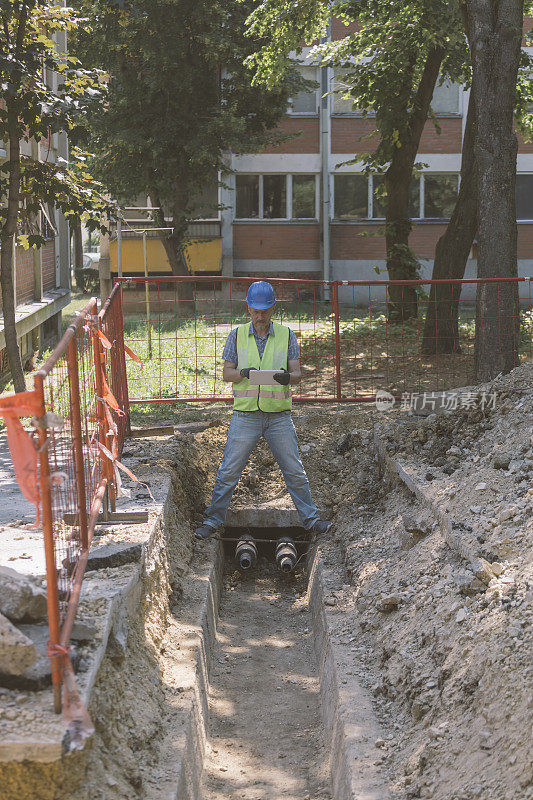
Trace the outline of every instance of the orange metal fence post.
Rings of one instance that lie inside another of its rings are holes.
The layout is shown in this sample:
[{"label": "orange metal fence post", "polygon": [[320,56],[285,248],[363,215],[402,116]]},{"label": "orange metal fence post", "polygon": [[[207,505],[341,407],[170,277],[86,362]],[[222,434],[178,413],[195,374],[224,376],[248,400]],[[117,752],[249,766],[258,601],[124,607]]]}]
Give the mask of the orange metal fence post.
[{"label": "orange metal fence post", "polygon": [[78,505],[80,540],[81,550],[88,549],[86,490],[85,482],[84,461],[80,404],[80,396],[77,343],[77,333],[68,344],[67,357],[70,391],[70,411],[73,441],[74,459]]},{"label": "orange metal fence post", "polygon": [[[126,416],[125,423],[125,432],[129,437],[131,433],[130,406],[129,401],[128,381],[127,383],[124,332],[124,325],[122,297],[122,286],[119,285],[115,302],[116,306],[115,318],[116,320],[117,344],[118,349],[116,355],[117,361],[119,365],[118,373],[121,381],[121,394],[123,406],[123,410]],[[119,446],[121,448],[123,443],[121,442]]]},{"label": "orange metal fence post", "polygon": [[116,419],[119,440],[118,442],[120,455],[125,437],[131,435],[130,414],[130,408],[126,364],[122,299],[122,284],[116,283],[99,314],[99,322],[100,328],[113,345],[109,359],[111,374],[111,388],[125,415],[123,419]]},{"label": "orange metal fence post", "polygon": [[[45,419],[46,411],[44,397],[43,375],[37,372],[34,377],[34,387],[39,396],[38,429],[39,448],[40,486],[43,538],[44,538],[47,590],[47,604],[50,644],[59,644],[60,637],[59,597],[55,554],[53,520],[50,484],[50,473],[47,447],[48,443],[48,437]],[[59,657],[53,655],[50,660],[54,700],[54,712],[61,713],[61,694],[62,666]]]},{"label": "orange metal fence post", "polygon": [[[93,335],[92,340],[94,365],[95,369],[95,379],[97,395],[98,437],[100,444],[107,448],[108,444],[106,435],[107,429],[104,407],[104,379],[103,364],[104,356],[103,349],[97,336]],[[113,466],[103,451],[100,451],[99,463],[102,477],[107,477],[108,483],[108,492],[110,495],[110,485],[113,480]],[[103,509],[103,513],[107,518],[107,502],[104,500]]]}]

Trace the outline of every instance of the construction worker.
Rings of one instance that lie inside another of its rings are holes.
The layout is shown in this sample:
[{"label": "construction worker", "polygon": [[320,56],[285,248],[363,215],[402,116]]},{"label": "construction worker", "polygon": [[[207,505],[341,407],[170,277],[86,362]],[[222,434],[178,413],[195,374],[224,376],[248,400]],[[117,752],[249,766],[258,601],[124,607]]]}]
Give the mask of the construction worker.
[{"label": "construction worker", "polygon": [[[250,285],[246,299],[251,322],[241,325],[229,333],[223,352],[223,380],[233,384],[234,408],[222,461],[217,473],[211,504],[205,512],[203,524],[194,531],[197,539],[208,539],[224,522],[231,497],[248,459],[261,437],[265,438],[283,474],[287,488],[297,509],[304,529],[324,534],[333,524],[321,519],[312,498],[309,483],[299,455],[297,439],[290,412],[292,407],[291,386],[301,381],[300,355],[295,333],[287,327],[271,321],[276,301],[274,289],[269,282],[257,281]],[[252,385],[249,380],[250,373],[256,369],[279,370],[274,376],[277,385]]]}]

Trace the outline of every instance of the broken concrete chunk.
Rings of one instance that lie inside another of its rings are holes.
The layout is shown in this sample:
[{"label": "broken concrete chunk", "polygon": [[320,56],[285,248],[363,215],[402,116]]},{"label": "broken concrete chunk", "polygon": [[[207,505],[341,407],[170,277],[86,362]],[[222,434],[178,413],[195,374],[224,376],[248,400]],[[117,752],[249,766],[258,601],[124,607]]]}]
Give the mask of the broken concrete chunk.
[{"label": "broken concrete chunk", "polygon": [[13,622],[19,622],[24,620],[39,621],[46,619],[47,614],[46,593],[35,585],[25,576],[8,567],[0,566],[0,612]]},{"label": "broken concrete chunk", "polygon": [[70,638],[74,641],[88,641],[93,639],[99,631],[93,621],[85,620],[87,621],[78,621],[74,622]]},{"label": "broken concrete chunk", "polygon": [[0,614],[0,671],[9,675],[20,675],[36,661],[37,657],[37,652],[34,643],[20,631],[4,616]]},{"label": "broken concrete chunk", "polygon": [[406,531],[417,536],[425,536],[431,529],[428,524],[419,518],[417,519],[413,516],[409,514],[402,514],[402,522]]},{"label": "broken concrete chunk", "polygon": [[89,555],[87,565],[87,570],[96,570],[105,568],[122,566],[126,564],[138,562],[142,554],[142,547],[141,543],[122,542],[103,545],[92,549]]},{"label": "broken concrete chunk", "polygon": [[[20,633],[31,642],[36,652],[36,659],[20,673],[10,674],[0,668],[0,686],[23,691],[39,691],[51,685],[51,674],[50,659],[47,655],[47,645],[49,638],[48,624],[29,624],[20,626]],[[73,667],[76,671],[79,657],[76,647],[72,646],[69,652],[69,657]]]},{"label": "broken concrete chunk", "polygon": [[392,611],[396,609],[400,603],[400,597],[395,594],[385,595],[387,594],[382,594],[376,605],[377,610],[384,612],[388,612]]},{"label": "broken concrete chunk", "polygon": [[493,467],[496,469],[508,469],[512,456],[508,454],[504,453],[497,453],[493,459]]}]

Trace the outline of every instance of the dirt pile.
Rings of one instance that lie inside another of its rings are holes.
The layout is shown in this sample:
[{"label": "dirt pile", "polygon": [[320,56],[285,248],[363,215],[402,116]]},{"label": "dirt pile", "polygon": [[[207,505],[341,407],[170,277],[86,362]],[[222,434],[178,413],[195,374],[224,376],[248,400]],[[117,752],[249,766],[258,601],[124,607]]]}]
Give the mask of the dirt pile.
[{"label": "dirt pile", "polygon": [[[372,443],[373,416],[370,411],[347,408],[340,410],[333,408],[305,410],[296,409],[293,418],[297,433],[302,460],[312,487],[313,497],[319,508],[329,515],[334,515],[340,508],[353,507],[364,499],[368,501],[376,490],[377,471]],[[235,491],[232,502],[235,507],[248,506],[287,496],[285,484],[281,473],[266,442],[262,439],[252,454]],[[218,426],[194,435],[199,451],[204,454],[202,464],[207,471],[206,500],[210,502],[210,493],[226,441],[229,421],[221,421]]]},{"label": "dirt pile", "polygon": [[492,564],[494,575],[488,586],[475,577],[468,562],[449,547],[436,520],[405,488],[393,482],[367,515],[358,519],[343,510],[339,515],[337,535],[345,550],[347,571],[354,591],[342,594],[345,612],[338,633],[354,637],[354,652],[363,663],[384,723],[388,721],[391,739],[378,745],[399,798],[429,797],[444,800],[523,800],[532,797],[531,704],[533,692],[531,605],[533,581],[531,547],[533,536],[533,391],[523,388],[531,384],[532,366],[528,364],[474,392],[477,398],[487,389],[497,394],[494,408],[473,407],[423,419],[393,414],[381,431],[389,453],[407,467],[436,506],[448,516],[464,544]]}]

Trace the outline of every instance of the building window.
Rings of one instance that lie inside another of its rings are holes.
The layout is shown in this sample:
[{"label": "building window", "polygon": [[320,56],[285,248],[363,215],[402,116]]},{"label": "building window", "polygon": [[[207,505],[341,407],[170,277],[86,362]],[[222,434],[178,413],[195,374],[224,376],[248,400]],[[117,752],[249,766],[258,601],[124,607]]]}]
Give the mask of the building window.
[{"label": "building window", "polygon": [[[290,99],[290,105],[287,113],[298,114],[317,114],[318,110],[317,103],[317,89],[312,89],[299,92],[295,97]],[[317,82],[317,77],[318,73],[316,67],[300,66],[297,69],[305,80],[313,81]]]},{"label": "building window", "polygon": [[346,70],[334,69],[333,90],[333,114],[362,114],[361,109],[357,107],[354,100],[346,94],[350,87],[350,83],[347,77],[348,74]]},{"label": "building window", "polygon": [[368,218],[368,180],[365,175],[353,174],[334,175],[334,187],[335,217],[342,219],[361,219]]},{"label": "building window", "polygon": [[517,220],[533,220],[533,174],[520,174],[516,176],[516,212]]},{"label": "building window", "polygon": [[460,86],[456,83],[448,81],[444,81],[441,85],[436,85],[431,103],[431,107],[434,113],[438,115],[454,115],[460,113]]},{"label": "building window", "polygon": [[[372,178],[372,208],[371,217],[377,219],[384,219],[386,215],[386,204],[385,177],[382,175],[374,175]],[[410,217],[415,219],[421,217],[420,206],[420,182],[417,177],[411,181],[409,192],[409,213]]]},{"label": "building window", "polygon": [[[334,218],[339,219],[384,219],[386,215],[385,179],[383,175],[375,175],[368,177],[361,174],[336,174],[334,178]],[[412,180],[409,195],[409,214],[412,219],[449,219],[454,208],[458,192],[459,176],[455,174],[426,174]]]},{"label": "building window", "polygon": [[458,174],[424,174],[424,207],[423,214],[424,218],[441,219],[449,219],[455,206],[458,192]]},{"label": "building window", "polygon": [[317,175],[312,174],[298,174],[294,175],[276,174],[264,175],[236,175],[236,219],[316,219],[316,212]]},{"label": "building window", "polygon": [[316,180],[315,175],[292,175],[292,217],[296,219],[303,219],[308,218],[312,219],[316,217]]},{"label": "building window", "polygon": [[263,180],[263,217],[269,219],[279,219],[287,217],[287,212],[286,201],[287,197],[286,184],[286,175],[264,175]]},{"label": "building window", "polygon": [[259,175],[236,175],[236,217],[241,218],[257,218],[259,215]]}]

